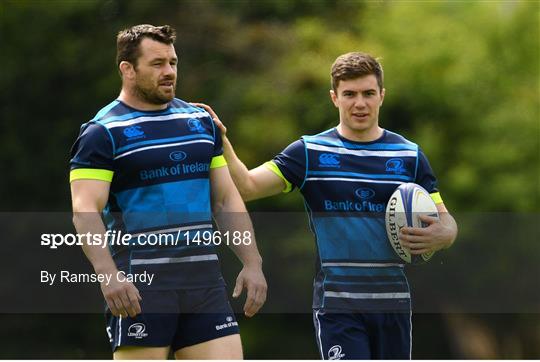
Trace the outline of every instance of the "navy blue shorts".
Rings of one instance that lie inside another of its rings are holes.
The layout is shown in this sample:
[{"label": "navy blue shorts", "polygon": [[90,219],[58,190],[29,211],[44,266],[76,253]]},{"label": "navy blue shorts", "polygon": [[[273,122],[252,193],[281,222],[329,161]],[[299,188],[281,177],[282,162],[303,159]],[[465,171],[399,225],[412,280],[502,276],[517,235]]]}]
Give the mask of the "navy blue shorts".
[{"label": "navy blue shorts", "polygon": [[113,352],[119,347],[124,346],[159,347],[171,346],[173,351],[189,346],[226,336],[239,333],[238,324],[228,300],[225,287],[188,290],[174,290],[140,291],[142,299],[141,304],[142,313],[133,318],[129,317],[114,317],[107,308],[106,314],[107,324],[107,331]]},{"label": "navy blue shorts", "polygon": [[317,342],[322,359],[328,360],[343,359],[399,359],[404,360],[411,359],[412,331],[411,312],[401,313],[330,313],[316,308],[313,314]]}]

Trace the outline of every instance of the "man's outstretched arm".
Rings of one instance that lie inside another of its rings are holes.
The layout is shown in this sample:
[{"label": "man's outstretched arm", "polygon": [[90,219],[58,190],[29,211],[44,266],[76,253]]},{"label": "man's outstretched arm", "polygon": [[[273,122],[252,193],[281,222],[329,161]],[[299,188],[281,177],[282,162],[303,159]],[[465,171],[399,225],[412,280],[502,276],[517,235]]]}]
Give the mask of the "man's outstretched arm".
[{"label": "man's outstretched arm", "polygon": [[212,205],[213,213],[219,228],[223,232],[229,231],[231,241],[235,233],[239,233],[242,242],[235,246],[233,241],[229,245],[243,264],[243,268],[237,278],[233,294],[235,298],[240,295],[244,287],[247,289],[247,298],[244,307],[245,316],[250,317],[257,313],[266,300],[267,284],[262,269],[262,259],[257,248],[255,237],[251,221],[244,204],[232,180],[227,167],[211,168],[210,174]]},{"label": "man's outstretched arm", "polygon": [[282,192],[286,187],[285,181],[278,176],[266,166],[262,165],[253,169],[249,170],[237,156],[231,143],[226,136],[227,129],[210,106],[200,103],[191,103],[194,105],[205,109],[211,116],[221,132],[223,144],[223,154],[227,162],[230,174],[244,201],[250,201],[278,194]]}]

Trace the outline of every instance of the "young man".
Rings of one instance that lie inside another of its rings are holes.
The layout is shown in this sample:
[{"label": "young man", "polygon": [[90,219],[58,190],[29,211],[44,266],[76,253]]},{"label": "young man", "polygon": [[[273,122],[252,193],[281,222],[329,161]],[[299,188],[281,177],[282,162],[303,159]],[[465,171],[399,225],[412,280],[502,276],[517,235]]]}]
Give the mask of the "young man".
[{"label": "young man", "polygon": [[372,56],[362,53],[348,53],[337,58],[332,67],[332,88],[330,96],[339,113],[339,125],[315,136],[305,136],[290,145],[271,161],[249,171],[238,158],[225,135],[226,129],[209,107],[201,104],[211,113],[222,132],[224,144],[224,154],[233,178],[245,201],[290,191],[296,186],[303,194],[312,229],[315,234],[318,254],[318,265],[314,285],[313,311],[317,342],[322,359],[411,359],[411,313],[410,294],[401,259],[394,253],[387,240],[384,221],[384,211],[391,194],[401,183],[414,182],[429,190],[440,213],[440,220],[428,217],[421,218],[430,225],[425,228],[402,228],[401,243],[415,255],[450,247],[457,235],[457,226],[445,207],[438,192],[435,178],[426,157],[417,145],[394,133],[380,127],[378,117],[385,93],[382,67]]},{"label": "young man", "polygon": [[[107,305],[107,329],[115,359],[166,359],[171,349],[177,359],[242,359],[242,350],[238,327],[229,303],[217,256],[213,248],[202,243],[200,233],[212,234],[212,211],[222,229],[247,233],[248,241],[232,248],[244,266],[238,277],[233,296],[237,297],[245,286],[249,290],[244,310],[247,316],[253,316],[265,302],[267,285],[262,272],[262,261],[256,246],[250,221],[240,196],[231,178],[222,155],[222,140],[207,112],[174,97],[176,85],[178,61],[174,46],[175,30],[168,26],[138,25],[119,32],[117,39],[117,62],[122,80],[122,88],[118,98],[98,112],[91,121],[83,125],[72,150],[70,181],[75,225],[79,234],[104,235],[109,230],[109,247],[87,244],[83,248],[97,275],[110,276],[110,281],[100,283]],[[126,244],[115,241],[110,231],[129,233],[133,237]],[[156,244],[156,236],[172,235],[176,241],[165,241]],[[236,218],[226,217],[227,212],[236,212]]]}]

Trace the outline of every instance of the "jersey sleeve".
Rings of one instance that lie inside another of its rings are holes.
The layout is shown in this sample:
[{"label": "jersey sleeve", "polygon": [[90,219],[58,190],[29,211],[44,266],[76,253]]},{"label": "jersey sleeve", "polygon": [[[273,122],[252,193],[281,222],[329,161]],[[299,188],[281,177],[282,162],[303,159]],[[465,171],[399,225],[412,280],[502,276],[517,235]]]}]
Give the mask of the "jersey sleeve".
[{"label": "jersey sleeve", "polygon": [[81,131],[71,150],[70,170],[70,182],[79,179],[93,179],[111,182],[114,174],[113,163],[113,144],[111,139],[104,127],[96,123],[89,123],[82,126]]},{"label": "jersey sleeve", "polygon": [[212,119],[210,119],[210,123],[211,121],[214,133],[214,148],[210,168],[217,168],[222,167],[227,165],[226,160],[223,155],[223,143],[221,133],[219,129],[214,124]]},{"label": "jersey sleeve", "polygon": [[288,146],[271,161],[265,164],[269,169],[285,181],[286,186],[283,192],[289,192],[295,187],[300,188],[304,181],[306,170],[306,157],[305,148],[303,140],[297,140]]},{"label": "jersey sleeve", "polygon": [[418,162],[415,182],[424,188],[430,193],[430,195],[435,203],[438,204],[443,202],[438,189],[437,180],[427,158],[424,153],[421,149],[419,149],[418,156]]}]

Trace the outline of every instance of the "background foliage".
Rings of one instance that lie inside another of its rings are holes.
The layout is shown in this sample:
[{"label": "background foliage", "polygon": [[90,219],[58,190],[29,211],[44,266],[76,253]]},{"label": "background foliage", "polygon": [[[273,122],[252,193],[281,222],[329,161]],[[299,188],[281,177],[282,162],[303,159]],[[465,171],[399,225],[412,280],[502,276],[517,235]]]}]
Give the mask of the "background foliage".
[{"label": "background foliage", "polygon": [[[171,24],[178,30],[177,51],[180,56],[178,98],[211,104],[229,128],[229,135],[240,156],[250,168],[268,160],[302,134],[314,134],[337,124],[337,113],[328,96],[330,65],[339,54],[360,49],[380,57],[385,70],[386,96],[380,119],[383,127],[399,132],[423,146],[438,177],[445,202],[461,224],[460,239],[438,264],[431,266],[440,276],[460,273],[459,291],[472,298],[480,285],[499,287],[500,295],[526,295],[537,301],[539,247],[540,171],[539,3],[535,1],[454,2],[286,0],[266,1],[127,1],[0,1],[0,163],[3,175],[0,179],[1,210],[6,212],[25,211],[70,211],[67,177],[69,148],[77,135],[80,124],[92,118],[96,111],[116,97],[121,83],[114,65],[116,32],[136,23]],[[441,314],[417,316],[415,354],[416,358],[527,358],[540,356],[540,322],[537,305],[534,314]],[[0,357],[92,358],[109,356],[100,318],[86,316],[4,315],[4,321],[26,337],[57,319],[54,346],[51,335],[33,349],[22,350],[17,341],[2,349]],[[265,315],[242,323],[247,358],[317,358],[309,315]],[[314,249],[308,235],[294,235],[272,245],[260,243],[267,261],[311,257]],[[486,215],[497,211],[533,220],[518,229],[507,228],[488,237],[479,231],[493,227]],[[250,210],[303,211],[301,197],[297,194],[250,203]],[[424,272],[418,279],[433,286],[449,282]],[[310,277],[311,269],[295,264],[292,274]],[[481,255],[486,249],[494,252],[479,266],[471,255]],[[277,351],[268,340],[286,339],[284,350]],[[449,286],[440,291],[451,302],[454,289]],[[71,325],[93,333],[74,334]],[[445,331],[435,335],[431,330]]]}]

